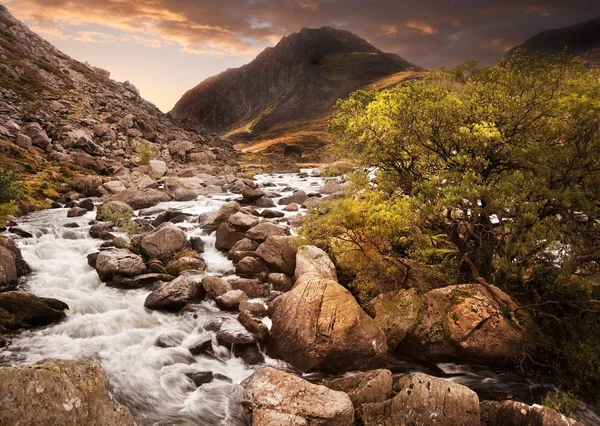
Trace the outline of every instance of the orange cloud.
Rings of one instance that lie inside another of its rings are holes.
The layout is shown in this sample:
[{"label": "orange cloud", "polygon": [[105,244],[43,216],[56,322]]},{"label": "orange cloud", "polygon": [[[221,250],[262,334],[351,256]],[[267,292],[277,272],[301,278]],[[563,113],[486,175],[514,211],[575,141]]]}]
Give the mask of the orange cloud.
[{"label": "orange cloud", "polygon": [[427,24],[421,22],[413,21],[409,21],[405,24],[406,28],[417,30],[423,33],[424,34],[429,35],[438,33],[438,30]]}]

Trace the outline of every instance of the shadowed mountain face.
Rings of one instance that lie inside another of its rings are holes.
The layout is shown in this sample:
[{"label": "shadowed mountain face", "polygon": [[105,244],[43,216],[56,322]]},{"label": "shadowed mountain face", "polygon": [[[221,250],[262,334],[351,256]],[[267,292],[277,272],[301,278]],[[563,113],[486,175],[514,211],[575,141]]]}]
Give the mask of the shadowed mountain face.
[{"label": "shadowed mountain face", "polygon": [[186,93],[175,106],[172,113],[175,117],[198,119],[208,128],[214,131],[228,133],[229,137],[239,140],[257,141],[281,137],[301,128],[319,131],[325,130],[325,119],[331,112],[337,100],[357,89],[386,77],[408,71],[418,71],[419,68],[395,54],[384,53],[356,35],[346,31],[326,27],[318,29],[305,29],[284,38],[273,48],[267,48],[250,63],[237,69],[231,69],[208,79]]},{"label": "shadowed mountain face", "polygon": [[538,52],[550,54],[559,54],[566,49],[573,55],[580,57],[595,66],[600,65],[600,16],[599,17],[574,25],[557,29],[546,30],[535,35],[526,40],[523,44],[512,49],[506,54],[510,55],[519,49],[521,49],[531,52]]}]

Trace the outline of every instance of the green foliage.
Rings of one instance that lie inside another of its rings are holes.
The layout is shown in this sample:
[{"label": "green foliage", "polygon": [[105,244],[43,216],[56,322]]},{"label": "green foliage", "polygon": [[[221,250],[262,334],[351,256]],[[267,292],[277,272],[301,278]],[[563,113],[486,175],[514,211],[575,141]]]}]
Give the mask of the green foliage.
[{"label": "green foliage", "polygon": [[554,392],[547,395],[544,399],[542,405],[553,409],[569,417],[573,415],[573,414],[581,404],[575,397],[572,392],[562,392],[558,390]]},{"label": "green foliage", "polygon": [[17,206],[14,202],[17,198],[21,190],[21,186],[19,182],[19,174],[7,167],[3,167],[0,171],[0,226],[5,226],[8,216],[16,214],[18,210]]},{"label": "green foliage", "polygon": [[155,157],[155,153],[150,143],[145,142],[140,145],[137,149],[138,160],[140,164],[144,165],[148,165],[150,161],[154,159]]},{"label": "green foliage", "polygon": [[117,206],[110,209],[106,209],[103,213],[103,221],[111,222],[115,225],[121,228],[131,237],[138,234],[142,233],[142,226],[132,220],[134,216],[132,211],[127,208],[120,208]]}]

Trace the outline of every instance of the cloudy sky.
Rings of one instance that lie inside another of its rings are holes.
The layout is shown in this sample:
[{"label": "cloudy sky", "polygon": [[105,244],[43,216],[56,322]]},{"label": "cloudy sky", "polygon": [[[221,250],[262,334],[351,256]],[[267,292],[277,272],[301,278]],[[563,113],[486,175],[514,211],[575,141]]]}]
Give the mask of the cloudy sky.
[{"label": "cloudy sky", "polygon": [[354,32],[384,51],[397,53],[414,63],[427,68],[456,65],[468,59],[477,59],[486,64],[493,63],[507,49],[522,42],[528,37],[542,30],[577,23],[600,15],[600,0],[284,0],[2,0],[3,4],[18,18],[73,58],[107,69],[116,80],[129,80],[139,88],[143,96],[153,102],[164,111],[169,111],[183,93],[204,79],[226,69],[247,63],[264,48],[276,44],[281,37],[304,27],[334,26]]}]

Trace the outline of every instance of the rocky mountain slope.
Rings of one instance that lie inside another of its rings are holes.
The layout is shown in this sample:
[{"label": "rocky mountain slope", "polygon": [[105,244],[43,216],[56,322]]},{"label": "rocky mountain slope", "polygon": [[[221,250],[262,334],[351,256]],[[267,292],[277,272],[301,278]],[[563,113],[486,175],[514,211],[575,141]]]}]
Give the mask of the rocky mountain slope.
[{"label": "rocky mountain slope", "polygon": [[34,207],[47,207],[50,199],[54,200],[63,192],[70,188],[71,177],[80,172],[109,176],[123,168],[131,169],[138,166],[140,146],[146,150],[147,156],[162,160],[171,170],[186,162],[224,164],[234,164],[235,153],[225,142],[211,136],[198,127],[182,126],[173,122],[152,104],[141,98],[137,89],[130,82],[121,83],[111,80],[109,72],[72,59],[41,38],[12,16],[4,6],[0,6],[0,165],[8,166],[21,174],[24,184],[20,200],[21,210],[26,211]]},{"label": "rocky mountain slope", "polygon": [[327,119],[338,99],[343,98],[356,89],[375,83],[383,78],[401,79],[421,69],[397,55],[383,52],[359,37],[349,32],[328,27],[317,29],[305,29],[283,38],[275,47],[266,49],[248,64],[236,69],[230,69],[206,80],[186,93],[178,102],[171,113],[173,116],[199,120],[205,126],[214,131],[223,133],[237,141],[250,142],[259,151],[278,145],[301,143],[305,147],[319,147],[326,138],[325,134]]},{"label": "rocky mountain slope", "polygon": [[600,17],[595,18],[575,25],[543,31],[529,38],[522,44],[510,50],[507,54],[513,54],[516,50],[521,49],[531,52],[539,52],[551,54],[559,54],[566,49],[573,55],[581,58],[593,66],[600,66]]}]

